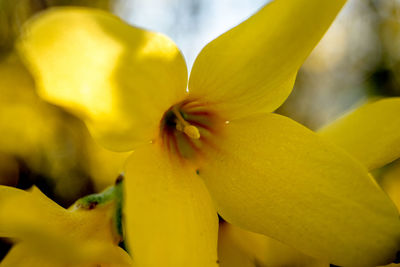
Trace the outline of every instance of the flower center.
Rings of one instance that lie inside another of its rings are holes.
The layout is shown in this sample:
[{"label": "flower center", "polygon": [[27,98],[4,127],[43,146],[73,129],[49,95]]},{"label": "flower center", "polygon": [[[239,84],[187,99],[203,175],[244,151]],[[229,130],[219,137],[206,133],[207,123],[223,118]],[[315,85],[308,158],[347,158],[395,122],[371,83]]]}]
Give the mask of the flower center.
[{"label": "flower center", "polygon": [[181,113],[176,106],[172,106],[172,111],[175,116],[175,121],[176,125],[175,128],[179,131],[183,132],[189,137],[193,139],[199,139],[200,137],[200,133],[197,127],[190,124],[183,118]]},{"label": "flower center", "polygon": [[161,121],[160,128],[160,135],[163,147],[172,155],[185,159],[197,159],[202,157],[204,150],[214,146],[215,138],[221,132],[220,129],[223,124],[223,121],[207,104],[197,100],[187,100],[171,107],[164,115]]}]

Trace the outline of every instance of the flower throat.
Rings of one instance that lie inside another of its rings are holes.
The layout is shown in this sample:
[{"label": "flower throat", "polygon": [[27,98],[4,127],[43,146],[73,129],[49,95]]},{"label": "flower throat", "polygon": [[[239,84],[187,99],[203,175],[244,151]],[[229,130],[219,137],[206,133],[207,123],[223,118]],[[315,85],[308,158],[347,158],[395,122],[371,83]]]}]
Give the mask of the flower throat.
[{"label": "flower throat", "polygon": [[182,159],[196,159],[203,156],[203,148],[207,147],[214,146],[215,136],[219,134],[219,126],[223,120],[222,120],[205,104],[195,100],[187,100],[171,107],[164,115],[161,121],[160,128],[160,134],[163,145],[171,155],[174,155]]}]

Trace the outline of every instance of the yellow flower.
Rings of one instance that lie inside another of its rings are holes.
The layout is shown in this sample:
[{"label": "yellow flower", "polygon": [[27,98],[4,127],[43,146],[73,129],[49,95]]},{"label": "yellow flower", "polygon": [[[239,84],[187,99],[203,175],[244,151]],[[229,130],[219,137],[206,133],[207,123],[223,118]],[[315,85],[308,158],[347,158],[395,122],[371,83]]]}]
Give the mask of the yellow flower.
[{"label": "yellow flower", "polygon": [[35,187],[29,192],[6,186],[0,186],[0,236],[15,239],[15,244],[1,263],[1,267],[38,266],[59,266],[63,267],[76,266],[84,267],[101,266],[131,266],[129,255],[118,246],[119,238],[115,230],[114,216],[116,202],[111,199],[96,206],[84,205],[80,202],[66,210],[50,200]]},{"label": "yellow flower", "polygon": [[196,58],[187,87],[187,68],[182,55],[173,42],[163,35],[127,25],[118,18],[103,11],[79,8],[61,8],[48,11],[28,23],[19,44],[19,49],[35,78],[39,93],[44,99],[64,107],[84,120],[95,139],[111,150],[122,151],[134,150],[126,165],[126,196],[125,213],[128,245],[137,266],[217,266],[217,237],[218,221],[216,211],[227,221],[242,228],[269,236],[293,247],[306,254],[337,265],[364,266],[377,265],[393,261],[399,248],[400,224],[397,211],[390,200],[375,183],[365,167],[347,152],[288,118],[272,113],[287,97],[292,89],[298,69],[325,32],[345,2],[341,0],[275,0],[244,22],[208,44]]},{"label": "yellow flower", "polygon": [[[78,119],[65,113],[62,109],[44,101],[37,96],[33,79],[20,60],[14,53],[10,53],[0,61],[0,130],[1,134],[0,145],[0,152],[20,159],[33,171],[47,177],[58,177],[54,183],[58,196],[71,199],[71,190],[64,186],[70,184],[72,176],[76,180],[85,181],[82,176],[89,175],[93,180],[95,187],[100,191],[114,182],[115,178],[123,169],[123,164],[130,153],[118,153],[107,150],[93,141],[83,123]],[[8,180],[12,177],[0,177],[0,185],[2,179]],[[8,170],[13,164],[8,160]],[[0,159],[4,163],[5,159]],[[80,193],[76,191],[74,195]]]}]

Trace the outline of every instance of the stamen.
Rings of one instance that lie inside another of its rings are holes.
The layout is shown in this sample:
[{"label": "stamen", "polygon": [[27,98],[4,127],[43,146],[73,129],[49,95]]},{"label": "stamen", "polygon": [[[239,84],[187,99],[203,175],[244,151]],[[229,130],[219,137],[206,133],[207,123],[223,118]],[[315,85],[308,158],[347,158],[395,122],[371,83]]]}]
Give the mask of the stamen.
[{"label": "stamen", "polygon": [[188,136],[193,139],[199,139],[200,137],[200,133],[197,127],[196,127],[192,125],[189,125],[184,127],[183,132]]},{"label": "stamen", "polygon": [[197,127],[194,126],[188,123],[182,116],[180,112],[175,105],[172,109],[172,111],[174,114],[176,118],[176,129],[179,131],[183,132],[189,137],[192,139],[199,139],[200,137],[200,133]]}]

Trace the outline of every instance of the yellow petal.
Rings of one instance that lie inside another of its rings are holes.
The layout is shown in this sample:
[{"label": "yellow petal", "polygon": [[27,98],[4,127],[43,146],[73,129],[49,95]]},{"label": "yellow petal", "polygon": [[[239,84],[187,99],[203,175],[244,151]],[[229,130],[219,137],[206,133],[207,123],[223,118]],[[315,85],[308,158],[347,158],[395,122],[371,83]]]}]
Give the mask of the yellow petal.
[{"label": "yellow petal", "polygon": [[360,108],[346,115],[334,122],[328,125],[319,131],[319,135],[332,141],[342,147],[359,160],[370,170],[383,166],[392,161],[400,157],[400,97],[389,98],[366,104]]},{"label": "yellow petal", "polygon": [[249,117],[245,119],[232,121],[225,126],[225,138],[218,141],[219,150],[207,151],[207,162],[199,170],[199,174],[204,180],[222,217],[228,221],[245,229],[267,235],[301,251],[306,254],[333,264],[345,266],[369,266],[391,262],[400,248],[400,222],[397,211],[392,203],[368,174],[365,168],[341,149],[324,141],[308,129],[285,117],[274,114],[268,114]]},{"label": "yellow petal", "polygon": [[380,183],[385,192],[386,192],[395,204],[399,212],[400,212],[400,161],[395,162],[395,163],[388,166],[384,169],[383,170],[383,174]]},{"label": "yellow petal", "polygon": [[[0,186],[0,236],[14,238],[30,238],[30,234],[37,236],[38,232],[47,231],[45,228],[55,228],[65,222],[65,227],[72,220],[67,211],[43,195],[38,189],[34,189],[32,192],[28,192],[15,188],[4,186]],[[77,225],[72,225],[64,230],[71,230]]]},{"label": "yellow petal", "polygon": [[27,266],[38,267],[55,267],[53,266],[62,267],[85,267],[104,266],[127,267],[132,266],[131,260],[128,254],[123,250],[117,246],[94,242],[87,242],[73,243],[64,233],[51,238],[52,243],[48,243],[49,239],[43,239],[43,236],[37,238],[35,242],[20,242],[13,246],[0,265],[2,267],[23,267]]},{"label": "yellow petal", "polygon": [[286,266],[297,267],[329,267],[329,263],[325,263],[319,260],[314,259],[295,250],[273,239],[263,235],[247,231],[228,223],[221,223],[219,231],[219,255],[220,267],[248,267],[267,266],[282,267]]},{"label": "yellow petal", "polygon": [[166,266],[176,267],[185,266],[198,267],[217,266],[217,241],[218,221],[217,214],[202,180],[196,176],[194,170],[182,165],[180,161],[173,161],[156,145],[148,145],[134,152],[128,160],[126,169],[125,190],[126,201],[125,206],[126,226],[129,249],[135,262],[139,266]]},{"label": "yellow petal", "polygon": [[104,11],[86,8],[57,8],[43,13],[28,23],[19,43],[19,50],[34,76],[40,95],[50,102],[66,107],[85,121],[94,137],[105,146],[113,150],[128,151],[138,144],[150,141],[159,131],[158,126],[163,114],[170,106],[183,99],[186,95],[187,71],[185,62],[180,52],[172,41],[163,35],[147,31],[127,25],[118,18]]},{"label": "yellow petal", "polygon": [[93,178],[93,182],[96,190],[94,191],[99,192],[103,190],[107,187],[115,183],[116,178],[123,172],[123,168],[126,161],[130,154],[130,152],[116,152],[108,150],[104,148],[94,141],[92,137],[88,134],[85,135],[87,153],[88,157],[88,163],[84,165],[86,165],[90,174]]},{"label": "yellow petal", "polygon": [[64,267],[68,267],[68,264],[65,264],[55,261],[50,257],[46,259],[31,253],[31,249],[28,245],[20,244],[15,244],[12,248],[8,253],[4,259],[0,263],[0,267],[17,267],[32,266],[51,267],[55,266]]},{"label": "yellow petal", "polygon": [[71,264],[86,263],[90,264],[101,263],[116,263],[122,266],[130,265],[130,259],[126,252],[117,246],[119,240],[115,237],[112,227],[113,222],[112,215],[114,211],[113,203],[97,207],[91,210],[66,210],[54,203],[35,188],[29,192],[10,187],[0,186],[0,236],[13,238],[23,245],[34,258],[51,258],[50,261],[65,262]]},{"label": "yellow petal", "polygon": [[19,242],[12,248],[0,265],[1,267],[6,266],[60,266],[79,267],[109,266],[128,267],[133,265],[129,255],[122,249],[118,246],[99,242],[83,241],[78,243],[73,241],[64,233],[53,236],[49,239],[48,236],[38,236],[35,242]]},{"label": "yellow petal", "polygon": [[[258,255],[263,255],[264,251],[264,247],[262,242],[258,243],[257,241],[251,242],[242,237],[237,240],[234,238],[236,237],[232,231],[236,228],[227,223],[221,223],[219,228],[218,247],[218,255],[219,259],[220,267],[256,267],[261,262],[258,257]],[[248,246],[246,245],[251,246],[252,251],[250,253],[244,249]],[[260,236],[260,234],[255,234]]]},{"label": "yellow petal", "polygon": [[345,0],[329,0],[325,1],[315,0],[275,0],[265,6],[257,13],[241,24],[212,41],[201,51],[194,64],[189,83],[190,94],[195,98],[203,98],[207,101],[214,103],[232,119],[257,112],[272,111],[279,107],[291,92],[297,72],[303,62],[324,34],[345,2]]}]

